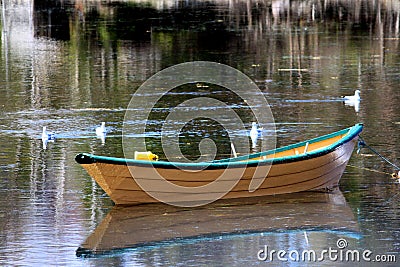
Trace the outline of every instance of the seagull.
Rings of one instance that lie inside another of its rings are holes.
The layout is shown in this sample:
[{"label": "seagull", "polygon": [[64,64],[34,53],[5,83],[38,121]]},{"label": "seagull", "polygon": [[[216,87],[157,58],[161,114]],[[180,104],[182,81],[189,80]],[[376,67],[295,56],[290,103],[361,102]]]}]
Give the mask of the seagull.
[{"label": "seagull", "polygon": [[360,90],[356,90],[354,94],[355,95],[349,96],[344,96],[343,99],[345,101],[349,101],[350,103],[350,101],[354,102],[359,101],[361,100],[360,95]]},{"label": "seagull", "polygon": [[105,141],[106,131],[105,125],[105,122],[103,122],[102,121],[101,126],[100,126],[96,128],[96,134],[99,139],[101,139],[101,140],[104,145]]},{"label": "seagull", "polygon": [[97,136],[101,136],[105,134],[106,132],[105,126],[105,122],[102,122],[101,126],[97,127],[96,130],[96,134]]},{"label": "seagull", "polygon": [[360,101],[361,100],[360,95],[360,90],[356,90],[354,95],[350,96],[343,96],[344,104],[348,106],[352,106],[354,107],[356,112],[358,112],[359,111]]},{"label": "seagull", "polygon": [[250,131],[250,135],[252,142],[252,147],[255,148],[257,144],[257,140],[260,136],[261,138],[263,128],[258,128],[256,122],[252,122],[252,129]]},{"label": "seagull", "polygon": [[46,126],[43,126],[42,135],[43,150],[44,149],[48,148],[47,147],[47,143],[50,142],[54,142],[56,138],[54,133],[50,132],[47,132],[47,130]]},{"label": "seagull", "polygon": [[252,122],[252,129],[250,131],[250,136],[256,136],[258,137],[262,135],[262,131],[263,129],[262,127],[260,128],[257,127],[257,123],[256,122]]}]

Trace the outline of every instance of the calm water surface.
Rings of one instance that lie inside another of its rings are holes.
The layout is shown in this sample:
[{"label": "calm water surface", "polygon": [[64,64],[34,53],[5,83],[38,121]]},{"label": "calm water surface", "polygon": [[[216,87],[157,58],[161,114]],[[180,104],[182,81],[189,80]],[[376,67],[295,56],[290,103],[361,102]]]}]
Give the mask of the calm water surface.
[{"label": "calm water surface", "polygon": [[[353,155],[341,181],[340,201],[334,200],[316,209],[302,204],[308,197],[279,199],[274,205],[260,208],[280,211],[272,215],[258,214],[258,210],[237,208],[229,211],[236,216],[228,220],[223,216],[225,209],[213,206],[191,211],[185,222],[202,237],[174,240],[183,230],[173,228],[171,236],[129,249],[113,250],[102,255],[76,256],[76,251],[110,214],[117,218],[127,214],[116,211],[111,200],[73,159],[78,152],[85,152],[122,157],[121,137],[124,115],[132,94],[147,79],[162,69],[180,63],[197,60],[220,62],[236,68],[246,74],[259,86],[270,105],[276,122],[278,145],[283,145],[335,131],[362,121],[365,125],[363,136],[367,142],[395,163],[399,162],[400,118],[399,104],[400,64],[399,30],[400,5],[398,1],[183,1],[24,1],[3,0],[1,8],[0,115],[0,226],[0,264],[14,266],[200,266],[263,266],[270,263],[257,260],[257,252],[266,245],[278,250],[337,248],[336,243],[339,238],[347,239],[349,249],[370,250],[375,254],[393,254],[400,262],[400,187],[389,176],[393,169],[366,150]],[[211,137],[219,144],[219,157],[230,153],[222,129],[205,120],[188,125],[182,133],[182,151],[189,157],[197,157],[197,144],[202,138]],[[166,99],[153,114],[147,134],[149,150],[163,155],[159,143],[159,131],[169,107],[189,94],[193,96],[212,96],[218,89],[211,86],[207,89],[189,88]],[[149,214],[150,221],[142,221],[127,227],[139,227],[154,222],[169,226],[168,208],[162,207]],[[359,109],[337,100],[342,96],[353,94],[355,89],[361,90],[362,100]],[[245,112],[244,102],[227,95],[226,100],[244,114],[243,121],[250,130],[252,117]],[[59,137],[45,149],[40,138],[43,125]],[[201,217],[204,211],[211,216],[221,216],[215,229],[211,222],[197,225],[195,219]],[[104,143],[95,136],[95,128],[106,121],[108,135]],[[201,226],[214,230],[208,233],[197,232]],[[307,265],[329,265],[333,262],[326,261]],[[145,232],[150,236],[156,236],[150,227]],[[264,225],[256,224],[267,217]],[[237,226],[236,221],[246,222]]]}]

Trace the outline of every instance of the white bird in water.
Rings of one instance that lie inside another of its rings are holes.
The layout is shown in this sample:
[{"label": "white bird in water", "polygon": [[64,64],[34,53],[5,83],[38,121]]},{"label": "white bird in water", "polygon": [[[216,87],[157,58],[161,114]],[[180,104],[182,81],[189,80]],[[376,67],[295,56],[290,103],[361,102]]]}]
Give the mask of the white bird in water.
[{"label": "white bird in water", "polygon": [[56,138],[54,133],[50,132],[47,131],[47,127],[45,126],[43,126],[42,135],[43,150],[44,149],[48,148],[47,147],[47,143],[50,142],[54,142]]},{"label": "white bird in water", "polygon": [[101,126],[97,127],[96,130],[96,135],[101,136],[99,135],[104,135],[106,133],[105,122],[103,122],[102,121]]},{"label": "white bird in water", "polygon": [[96,134],[99,139],[101,139],[101,140],[104,145],[105,141],[106,131],[105,122],[103,122],[102,121],[101,126],[100,126],[96,128]]},{"label": "white bird in water", "polygon": [[361,100],[360,95],[360,90],[356,90],[354,94],[355,95],[349,96],[344,96],[343,99],[345,101],[359,101]]},{"label": "white bird in water", "polygon": [[353,106],[354,107],[356,112],[358,112],[359,111],[360,101],[361,100],[360,95],[360,90],[356,90],[354,94],[355,95],[349,96],[344,96],[343,98],[345,105],[349,106]]},{"label": "white bird in water", "polygon": [[256,147],[258,138],[261,137],[263,128],[258,128],[256,122],[252,122],[252,129],[250,131],[250,135],[252,142],[252,147],[254,148]]}]

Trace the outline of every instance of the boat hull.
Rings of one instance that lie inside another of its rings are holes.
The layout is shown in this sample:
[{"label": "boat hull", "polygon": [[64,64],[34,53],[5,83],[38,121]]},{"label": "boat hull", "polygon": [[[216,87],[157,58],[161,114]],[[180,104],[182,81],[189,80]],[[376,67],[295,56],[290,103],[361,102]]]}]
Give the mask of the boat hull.
[{"label": "boat hull", "polygon": [[[358,135],[362,127],[344,141],[340,142],[333,148],[329,150],[302,156],[286,157],[272,161],[261,161],[256,164],[237,164],[232,167],[218,168],[206,168],[200,171],[194,171],[190,168],[181,168],[165,165],[142,164],[137,162],[115,162],[108,160],[95,160],[89,161],[77,160],[96,181],[117,205],[129,205],[145,203],[159,202],[158,198],[153,198],[154,193],[163,199],[168,199],[168,203],[179,203],[193,201],[205,201],[222,198],[227,199],[291,193],[304,191],[331,190],[338,186],[341,177],[351,156],[358,139]],[[213,191],[206,190],[191,194],[177,191],[161,186],[154,177],[155,171],[166,180],[176,185],[185,187],[200,188],[214,181]],[[139,184],[142,180],[153,185],[150,190],[144,191]],[[249,188],[252,180],[259,181],[259,185],[257,189],[251,192]],[[216,179],[224,174],[227,179]],[[266,167],[265,172],[259,170]],[[225,192],[226,188],[230,188],[229,192]]]}]

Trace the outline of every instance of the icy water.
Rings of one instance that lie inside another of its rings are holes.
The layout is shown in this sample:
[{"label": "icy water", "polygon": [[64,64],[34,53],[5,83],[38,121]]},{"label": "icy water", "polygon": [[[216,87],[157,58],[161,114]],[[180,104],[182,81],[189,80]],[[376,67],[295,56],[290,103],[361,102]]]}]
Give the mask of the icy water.
[{"label": "icy water", "polygon": [[[366,142],[395,163],[400,165],[399,145],[400,135],[400,46],[400,3],[396,1],[151,1],[22,1],[3,0],[1,5],[0,118],[0,266],[256,266],[275,265],[306,266],[355,265],[355,261],[346,261],[345,252],[349,250],[360,252],[360,264],[378,265],[378,261],[390,261],[386,266],[395,266],[400,260],[400,187],[389,175],[395,170],[364,148],[359,155],[354,153],[341,181],[340,192],[334,194],[282,196],[249,201],[220,202],[200,208],[181,209],[160,205],[123,209],[114,207],[112,202],[74,159],[77,153],[83,152],[123,157],[121,141],[124,116],[132,95],[143,82],[159,71],[179,63],[194,61],[211,61],[226,64],[243,72],[256,83],[269,103],[275,119],[278,147],[335,131],[362,122],[366,125],[362,135]],[[153,110],[147,134],[148,149],[162,156],[159,131],[170,107],[190,97],[214,96],[225,101],[243,115],[243,123],[250,129],[253,118],[247,114],[245,102],[214,86],[196,84],[174,92]],[[230,153],[223,128],[207,120],[198,120],[184,127],[180,135],[182,153],[191,159],[198,156],[198,142],[204,138],[216,140],[219,158]],[[353,94],[357,88],[361,91],[360,107],[344,104],[339,97]],[[56,140],[43,146],[41,136],[43,126],[56,134]],[[104,142],[96,136],[95,130],[104,120],[108,133]],[[302,260],[301,252],[315,250],[318,258]],[[320,261],[321,252],[330,248],[338,251],[337,258],[328,254]],[[88,243],[94,248],[92,252],[82,249]],[[266,258],[266,248],[277,252]],[[366,257],[370,262],[362,258],[364,251],[372,251]],[[287,253],[278,259],[278,250],[283,250]]]}]

